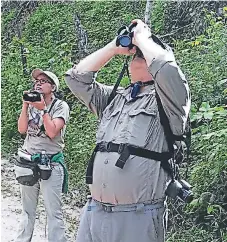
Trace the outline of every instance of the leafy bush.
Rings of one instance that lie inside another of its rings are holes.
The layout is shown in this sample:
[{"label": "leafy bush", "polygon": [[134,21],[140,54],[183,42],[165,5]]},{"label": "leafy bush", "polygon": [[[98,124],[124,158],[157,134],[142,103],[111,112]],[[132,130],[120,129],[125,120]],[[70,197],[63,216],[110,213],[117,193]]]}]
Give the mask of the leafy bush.
[{"label": "leafy bush", "polygon": [[193,102],[191,112],[191,119],[193,128],[191,161],[189,171],[189,180],[193,187],[195,198],[190,205],[184,206],[178,203],[171,205],[171,229],[168,242],[173,241],[226,241],[227,235],[226,229],[227,225],[226,214],[227,216],[227,182],[227,148],[226,144],[227,138],[227,131],[226,88],[226,79],[227,74],[226,69],[227,64],[226,55],[226,38],[227,31],[222,20],[217,21],[211,15],[208,16],[209,26],[206,32],[203,36],[198,36],[195,41],[176,41],[176,53],[182,68],[186,74],[191,88]]}]

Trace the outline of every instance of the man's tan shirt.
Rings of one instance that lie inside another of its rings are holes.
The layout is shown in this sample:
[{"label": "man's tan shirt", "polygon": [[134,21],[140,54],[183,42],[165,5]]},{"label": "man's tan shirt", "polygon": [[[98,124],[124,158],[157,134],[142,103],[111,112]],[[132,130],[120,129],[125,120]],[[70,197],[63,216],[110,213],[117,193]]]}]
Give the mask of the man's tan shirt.
[{"label": "man's tan shirt", "polygon": [[[154,60],[149,67],[149,71],[154,78],[155,84],[143,88],[137,97],[136,102],[131,99],[131,87],[118,89],[115,99],[106,107],[108,98],[114,86],[106,86],[95,81],[96,77],[96,72],[78,73],[76,66],[66,72],[66,83],[74,94],[90,109],[97,115],[100,121],[97,133],[97,143],[102,141],[118,143],[126,143],[154,151],[159,152],[169,151],[163,129],[160,123],[160,119],[155,94],[156,90],[160,97],[164,109],[169,119],[171,128],[175,135],[181,135],[185,126],[190,107],[190,99],[189,88],[185,77],[177,65],[172,54],[166,51],[166,55]],[[114,204],[127,204],[144,202],[159,201],[165,198],[165,190],[168,179],[166,172],[161,168],[161,162],[132,155],[128,159],[123,169],[116,167],[115,164],[120,155],[113,152],[97,152],[94,163],[93,176],[93,183],[91,186],[92,197],[97,200],[102,202]]]}]

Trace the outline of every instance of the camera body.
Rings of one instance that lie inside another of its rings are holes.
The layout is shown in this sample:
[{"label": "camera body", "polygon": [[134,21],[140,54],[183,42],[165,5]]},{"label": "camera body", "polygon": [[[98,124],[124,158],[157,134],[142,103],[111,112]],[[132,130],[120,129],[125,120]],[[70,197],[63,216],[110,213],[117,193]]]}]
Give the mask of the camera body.
[{"label": "camera body", "polygon": [[23,100],[26,101],[33,102],[37,102],[41,101],[41,94],[39,92],[35,91],[31,91],[27,93],[24,93],[23,96]]},{"label": "camera body", "polygon": [[166,190],[166,195],[174,199],[177,197],[182,201],[186,203],[190,203],[193,199],[193,193],[191,189],[191,185],[187,182],[186,181],[181,179],[182,180],[172,180],[169,184]]},{"label": "camera body", "polygon": [[127,47],[130,49],[132,49],[134,45],[132,44],[132,40],[134,33],[133,34],[133,29],[136,27],[137,23],[132,23],[128,26],[123,26],[118,30],[117,35],[116,45],[118,46]]}]

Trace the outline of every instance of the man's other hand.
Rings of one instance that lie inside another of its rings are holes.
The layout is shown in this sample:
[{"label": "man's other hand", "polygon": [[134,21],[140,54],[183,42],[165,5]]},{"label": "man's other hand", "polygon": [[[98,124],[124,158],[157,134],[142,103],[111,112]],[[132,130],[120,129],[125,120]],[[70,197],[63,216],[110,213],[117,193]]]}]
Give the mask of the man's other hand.
[{"label": "man's other hand", "polygon": [[140,38],[147,39],[150,37],[151,37],[151,30],[148,25],[143,22],[143,21],[139,19],[135,19],[131,21],[133,22],[131,23],[137,23],[136,27],[133,30],[134,35],[132,41],[133,44],[137,46],[138,46],[140,39]]}]

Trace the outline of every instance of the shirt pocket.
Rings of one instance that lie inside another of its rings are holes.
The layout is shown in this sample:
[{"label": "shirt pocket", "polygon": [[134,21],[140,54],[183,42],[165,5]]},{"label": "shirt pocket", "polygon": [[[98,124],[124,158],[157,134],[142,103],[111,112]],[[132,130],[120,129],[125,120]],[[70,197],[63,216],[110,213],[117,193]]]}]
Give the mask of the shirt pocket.
[{"label": "shirt pocket", "polygon": [[121,111],[121,105],[110,105],[112,106],[108,107],[104,110],[102,118],[99,125],[96,138],[97,138],[97,142],[100,142],[107,139],[104,138],[109,138],[104,136],[108,132],[112,133],[110,132],[115,129],[114,128],[116,124]]},{"label": "shirt pocket", "polygon": [[114,104],[116,103],[112,103],[108,106],[107,106],[103,113],[103,116],[101,122],[105,122],[106,120],[110,120],[111,118],[115,116],[121,111],[121,106],[119,105]]},{"label": "shirt pocket", "polygon": [[148,144],[151,139],[151,137],[155,135],[155,131],[158,126],[158,117],[157,113],[158,113],[157,107],[153,106],[149,106],[142,108],[142,107],[137,109],[131,110],[129,112],[129,123],[128,127],[130,130],[130,136],[129,143],[137,146],[144,147]]}]

